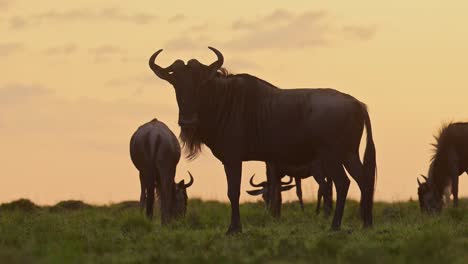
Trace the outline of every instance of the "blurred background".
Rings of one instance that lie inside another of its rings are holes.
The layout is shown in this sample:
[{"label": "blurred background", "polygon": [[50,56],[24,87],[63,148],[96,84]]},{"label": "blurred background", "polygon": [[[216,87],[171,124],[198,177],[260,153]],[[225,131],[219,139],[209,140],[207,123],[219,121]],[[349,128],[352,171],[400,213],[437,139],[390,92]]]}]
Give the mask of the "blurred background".
[{"label": "blurred background", "polygon": [[[156,49],[165,49],[158,59],[159,64],[165,66],[180,58],[187,61],[193,57],[208,65],[216,58],[206,46],[214,46],[224,54],[226,68],[235,73],[250,73],[282,88],[313,87],[331,87],[354,96],[369,106],[377,150],[378,172],[376,199],[390,201],[416,199],[416,177],[427,170],[432,151],[433,136],[445,121],[468,121],[468,80],[466,73],[468,62],[467,1],[360,1],[295,1],[263,0],[246,3],[211,1],[115,1],[57,1],[0,0],[0,203],[19,198],[28,198],[40,204],[48,204],[67,199],[77,199],[101,204],[139,198],[139,176],[129,158],[129,139],[137,127],[155,117],[164,122],[178,135],[177,117],[178,113],[173,87],[153,75],[146,63]],[[187,178],[187,169],[196,177],[194,185],[189,190],[189,197],[227,201],[226,179],[222,165],[205,146],[202,156],[191,163],[181,159],[176,180]],[[265,178],[265,165],[259,162],[244,162],[241,201],[257,200],[245,193],[250,175],[256,173],[258,180]],[[303,189],[306,200],[315,199],[317,188],[313,178],[304,181]],[[468,196],[468,177],[462,176],[460,180],[460,194]],[[358,186],[353,181],[350,191],[350,198],[359,199]],[[283,195],[285,200],[296,200],[293,190]]]}]

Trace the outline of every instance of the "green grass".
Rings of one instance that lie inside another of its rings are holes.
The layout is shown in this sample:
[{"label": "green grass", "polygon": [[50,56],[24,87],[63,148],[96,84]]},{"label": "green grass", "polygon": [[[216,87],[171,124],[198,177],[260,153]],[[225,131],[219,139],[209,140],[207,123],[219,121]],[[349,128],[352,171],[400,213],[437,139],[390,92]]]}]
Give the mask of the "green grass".
[{"label": "green grass", "polygon": [[421,214],[416,202],[394,203],[375,203],[375,227],[370,230],[362,230],[358,214],[358,203],[347,201],[342,231],[330,232],[330,219],[314,215],[315,204],[307,204],[305,213],[301,212],[298,205],[294,203],[283,205],[281,220],[270,218],[262,203],[244,204],[240,207],[244,232],[235,236],[224,236],[230,217],[229,204],[189,200],[189,210],[186,217],[168,227],[161,227],[159,220],[149,221],[140,212],[136,203],[127,202],[110,206],[90,206],[77,201],[66,201],[52,207],[39,207],[26,200],[22,200],[0,206],[0,263],[266,263],[439,263],[468,263],[468,201],[463,200],[459,209],[448,208],[439,216],[429,216]]}]

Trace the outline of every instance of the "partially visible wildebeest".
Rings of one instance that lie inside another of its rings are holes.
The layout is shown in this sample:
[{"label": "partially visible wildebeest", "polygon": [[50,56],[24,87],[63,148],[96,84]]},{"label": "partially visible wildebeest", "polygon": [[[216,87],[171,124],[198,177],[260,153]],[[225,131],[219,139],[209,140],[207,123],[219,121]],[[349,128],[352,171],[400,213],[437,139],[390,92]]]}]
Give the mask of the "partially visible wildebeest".
[{"label": "partially visible wildebeest", "polygon": [[[326,178],[322,173],[322,169],[319,162],[313,162],[306,166],[289,166],[281,169],[281,174],[290,176],[290,182],[281,182],[281,191],[286,191],[296,186],[296,193],[302,210],[304,210],[302,191],[302,180],[311,176],[313,176],[316,181],[320,185],[317,194],[317,202],[316,213],[319,215],[322,197],[324,200],[324,212],[326,216],[330,215],[333,208],[332,195],[332,184],[331,180]],[[263,199],[268,206],[269,202],[268,182],[264,181],[258,184],[254,184],[252,175],[250,179],[250,185],[254,187],[261,187],[261,189],[247,191],[248,194],[253,195],[260,195],[261,193]],[[273,165],[269,162],[266,162],[267,170],[267,175],[269,171],[268,167]],[[295,180],[296,185],[290,185],[293,177]]]},{"label": "partially visible wildebeest", "polygon": [[187,204],[187,194],[186,189],[193,184],[193,177],[189,171],[190,182],[186,184],[183,179],[178,183],[174,183],[176,171],[176,167],[180,159],[181,151],[179,143],[176,137],[166,125],[154,118],[153,120],[144,124],[138,128],[131,138],[130,145],[130,153],[132,161],[135,166],[139,171],[141,188],[140,203],[142,207],[146,206],[146,214],[151,219],[153,215],[153,209],[155,198],[155,189],[160,203],[161,211],[161,222],[166,225],[173,217],[185,215]]},{"label": "partially visible wildebeest", "polygon": [[[262,195],[262,199],[264,200],[266,206],[268,206],[269,202],[269,198],[268,193],[269,195],[268,189],[268,185],[267,181],[259,182],[261,183],[256,184],[252,181],[255,175],[254,173],[251,177],[249,182],[251,186],[257,188],[261,188],[259,189],[245,191],[249,194],[253,196]],[[296,185],[291,184],[293,179],[293,178],[289,176],[289,180],[285,182],[281,181],[281,192],[289,190],[295,187]]]},{"label": "partially visible wildebeest", "polygon": [[[231,205],[231,223],[227,233],[241,232],[239,204],[242,162],[251,160],[272,162],[280,167],[305,164],[314,160],[321,160],[325,175],[330,177],[335,185],[337,193],[337,202],[332,224],[332,229],[339,229],[350,182],[344,170],[343,165],[357,182],[361,191],[361,214],[365,228],[371,226],[374,189],[376,174],[376,156],[370,120],[366,106],[350,95],[331,89],[280,89],[270,83],[248,74],[229,74],[221,69],[224,61],[223,55],[216,49],[209,47],[219,58],[207,67],[193,58],[186,64],[181,60],[177,60],[167,68],[163,68],[156,64],[155,60],[162,50],[157,51],[149,58],[149,66],[158,77],[167,81],[174,87],[179,111],[178,122],[181,128],[180,136],[189,159],[194,159],[201,150],[202,143],[208,146],[212,152],[224,165],[228,186],[228,195]],[[270,174],[273,179],[266,179],[271,183],[270,208],[274,216],[280,216],[281,193],[279,172],[274,168]],[[365,126],[367,131],[367,141],[362,164],[359,155],[359,145]]]},{"label": "partially visible wildebeest", "polygon": [[428,177],[422,175],[426,182],[421,183],[417,178],[418,186],[418,194],[421,210],[430,213],[439,213],[446,202],[450,200],[450,194],[453,194],[453,203],[456,208],[458,205],[458,196],[459,176],[465,172],[468,172],[468,123],[453,123],[442,127],[434,145],[435,149],[435,153],[432,158],[428,173]]}]

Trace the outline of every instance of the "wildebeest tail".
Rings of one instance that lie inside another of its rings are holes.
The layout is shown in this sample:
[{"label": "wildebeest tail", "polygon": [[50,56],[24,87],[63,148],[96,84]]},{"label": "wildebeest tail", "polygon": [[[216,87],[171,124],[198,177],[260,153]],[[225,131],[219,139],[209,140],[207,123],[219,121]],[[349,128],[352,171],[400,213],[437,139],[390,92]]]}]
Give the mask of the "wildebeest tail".
[{"label": "wildebeest tail", "polygon": [[146,181],[145,185],[146,191],[146,211],[148,217],[152,218],[155,198],[155,190],[156,188],[156,193],[159,199],[160,190],[159,185],[160,179],[160,175],[158,166],[154,158],[156,156],[160,143],[160,139],[159,134],[154,142],[154,146],[152,149],[151,134],[147,133],[145,140],[145,146],[143,149],[145,150],[146,164]]},{"label": "wildebeest tail", "polygon": [[[173,186],[173,179],[167,175],[167,170],[162,170],[159,163],[153,158],[152,160],[154,168],[155,176],[154,174],[156,194],[158,199],[161,216],[161,223],[166,224],[171,220],[172,214]],[[158,135],[155,142],[152,155],[152,157],[157,157],[160,148],[161,140],[160,135]]]},{"label": "wildebeest tail", "polygon": [[373,139],[371,123],[368,112],[367,107],[362,103],[362,108],[367,137],[366,144],[366,148],[364,153],[363,166],[364,185],[362,190],[363,194],[362,212],[364,219],[364,226],[367,227],[372,226],[372,213],[374,194],[376,179],[377,175],[376,170],[376,152],[375,145]]},{"label": "wildebeest tail", "polygon": [[364,169],[364,176],[367,183],[372,186],[372,190],[374,190],[376,179],[377,174],[376,173],[376,152],[375,145],[373,139],[372,128],[370,119],[367,108],[363,103],[364,125],[365,123],[367,137],[363,163]]}]

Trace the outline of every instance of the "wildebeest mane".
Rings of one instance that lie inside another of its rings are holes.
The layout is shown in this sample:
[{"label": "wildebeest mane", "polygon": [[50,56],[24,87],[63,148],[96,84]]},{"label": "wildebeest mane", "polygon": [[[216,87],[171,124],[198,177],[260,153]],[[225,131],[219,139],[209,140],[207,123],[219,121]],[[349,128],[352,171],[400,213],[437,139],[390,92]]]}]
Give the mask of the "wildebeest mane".
[{"label": "wildebeest mane", "polygon": [[437,191],[437,195],[442,196],[444,189],[448,184],[449,180],[449,166],[450,162],[448,152],[452,143],[451,141],[451,137],[449,137],[449,127],[454,123],[445,123],[440,129],[437,135],[434,136],[435,140],[435,144],[432,144],[433,148],[433,155],[431,158],[431,170],[429,179],[434,186]]},{"label": "wildebeest mane", "polygon": [[[258,105],[258,100],[267,96],[268,91],[280,89],[275,86],[257,77],[247,74],[233,74],[224,68],[220,68],[216,74],[213,80],[208,82],[205,86],[200,88],[200,96],[204,97],[203,104],[199,106],[199,114],[201,119],[208,117],[211,121],[209,123],[210,127],[206,127],[205,125],[188,128],[182,128],[179,137],[183,146],[186,158],[190,160],[197,158],[202,149],[203,142],[202,135],[211,134],[210,138],[217,138],[213,133],[221,133],[225,132],[227,123],[235,119],[235,115],[239,116],[248,113],[256,112],[256,108]],[[245,83],[253,83],[250,85]]]},{"label": "wildebeest mane", "polygon": [[227,69],[223,67],[219,68],[216,74],[216,77],[224,77],[233,76],[234,74]]}]

